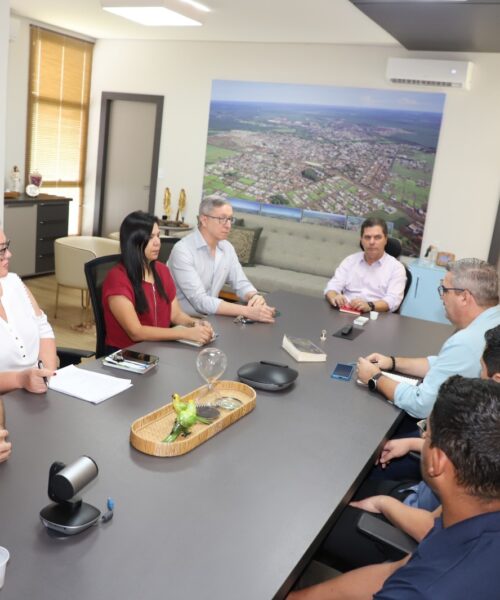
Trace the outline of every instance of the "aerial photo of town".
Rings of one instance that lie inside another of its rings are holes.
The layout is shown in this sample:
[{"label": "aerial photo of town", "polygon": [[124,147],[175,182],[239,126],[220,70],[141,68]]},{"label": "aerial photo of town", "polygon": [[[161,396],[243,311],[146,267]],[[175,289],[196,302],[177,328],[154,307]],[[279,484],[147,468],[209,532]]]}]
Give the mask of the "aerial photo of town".
[{"label": "aerial photo of town", "polygon": [[326,87],[215,81],[213,85],[208,132],[203,195],[229,198],[236,209],[356,230],[366,216],[381,216],[389,223],[391,234],[402,240],[404,255],[419,255],[444,104],[444,94]]}]

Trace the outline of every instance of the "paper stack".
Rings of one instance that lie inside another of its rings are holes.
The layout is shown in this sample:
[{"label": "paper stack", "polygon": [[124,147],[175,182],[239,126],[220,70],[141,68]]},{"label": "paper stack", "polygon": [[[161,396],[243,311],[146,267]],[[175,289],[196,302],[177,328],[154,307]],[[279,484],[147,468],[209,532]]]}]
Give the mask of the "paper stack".
[{"label": "paper stack", "polygon": [[57,370],[57,375],[51,378],[49,382],[49,388],[53,390],[96,404],[116,395],[132,386],[131,379],[123,379],[91,371],[78,368],[73,365]]}]

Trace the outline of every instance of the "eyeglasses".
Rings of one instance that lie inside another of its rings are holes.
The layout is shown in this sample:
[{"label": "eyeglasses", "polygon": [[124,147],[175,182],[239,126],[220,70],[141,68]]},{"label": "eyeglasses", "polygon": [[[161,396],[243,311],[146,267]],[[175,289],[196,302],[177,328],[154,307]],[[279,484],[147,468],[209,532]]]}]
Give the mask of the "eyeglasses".
[{"label": "eyeglasses", "polygon": [[6,242],[1,246],[4,246],[0,248],[0,258],[4,259],[6,251],[9,249],[11,242],[10,240],[6,240]]},{"label": "eyeglasses", "polygon": [[440,285],[437,289],[438,293],[441,297],[446,293],[452,291],[454,291],[463,292],[468,290],[466,288],[462,288],[446,287],[444,285]]},{"label": "eyeglasses", "polygon": [[218,217],[205,214],[202,216],[206,216],[208,218],[217,220],[221,225],[230,224],[234,224],[236,219],[234,218],[236,217]]},{"label": "eyeglasses", "polygon": [[416,424],[419,430],[422,437],[426,434],[427,430],[427,419],[418,420]]}]

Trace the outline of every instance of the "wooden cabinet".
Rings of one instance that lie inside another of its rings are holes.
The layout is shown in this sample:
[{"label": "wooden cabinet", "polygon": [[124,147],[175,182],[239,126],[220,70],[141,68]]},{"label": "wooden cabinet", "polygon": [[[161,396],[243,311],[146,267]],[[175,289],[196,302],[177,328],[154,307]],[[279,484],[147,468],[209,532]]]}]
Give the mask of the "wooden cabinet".
[{"label": "wooden cabinet", "polygon": [[37,218],[37,224],[36,265],[35,264],[36,273],[53,272],[55,267],[54,262],[54,240],[58,238],[67,236],[68,228],[69,202],[47,201],[38,203]]},{"label": "wooden cabinet", "polygon": [[4,212],[5,230],[7,237],[12,240],[12,258],[10,262],[9,270],[21,276],[50,273],[54,271],[54,239],[67,236],[68,232],[69,198],[47,199],[24,199],[5,200]]},{"label": "wooden cabinet", "polygon": [[442,323],[449,324],[449,320],[446,318],[443,303],[438,293],[437,289],[446,273],[446,269],[417,260],[408,265],[412,275],[412,281],[411,286],[400,310],[400,315]]}]

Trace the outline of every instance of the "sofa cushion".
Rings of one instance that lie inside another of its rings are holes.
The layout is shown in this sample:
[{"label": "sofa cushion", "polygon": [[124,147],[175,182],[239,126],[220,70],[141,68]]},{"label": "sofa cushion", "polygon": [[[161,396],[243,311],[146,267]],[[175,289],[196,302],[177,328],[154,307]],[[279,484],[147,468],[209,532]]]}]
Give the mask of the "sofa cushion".
[{"label": "sofa cushion", "polygon": [[266,217],[244,213],[245,222],[246,226],[263,227],[255,257],[255,263],[257,264],[330,278],[341,261],[350,254],[359,251],[359,233],[331,227],[296,222],[283,219]]},{"label": "sofa cushion", "polygon": [[321,297],[329,278],[305,273],[301,273],[279,268],[262,265],[257,265],[253,267],[244,267],[244,271],[247,277],[258,290],[262,292],[271,292],[283,290],[315,297]]},{"label": "sofa cushion", "polygon": [[228,239],[234,247],[239,260],[242,266],[250,266],[255,264],[255,255],[259,238],[262,232],[262,227],[243,227],[233,226],[228,236]]}]

